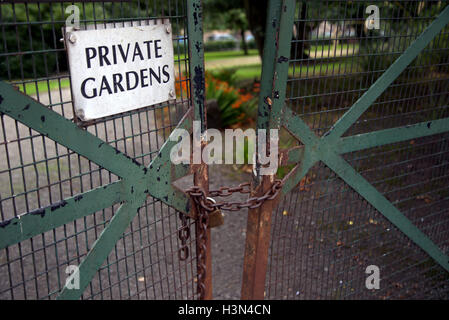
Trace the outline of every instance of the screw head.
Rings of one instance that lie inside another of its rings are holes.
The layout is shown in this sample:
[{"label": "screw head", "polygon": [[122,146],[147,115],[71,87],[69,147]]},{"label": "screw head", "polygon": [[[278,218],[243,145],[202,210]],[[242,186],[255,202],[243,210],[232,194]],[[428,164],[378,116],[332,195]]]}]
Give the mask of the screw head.
[{"label": "screw head", "polygon": [[71,43],[75,43],[77,38],[76,39],[76,35],[72,33],[69,33],[68,35],[68,39]]},{"label": "screw head", "polygon": [[175,95],[174,91],[172,90],[174,89],[170,89],[169,94],[169,96],[173,98]]},{"label": "screw head", "polygon": [[166,32],[169,34],[171,32],[171,28],[170,25],[167,25],[166,28]]}]

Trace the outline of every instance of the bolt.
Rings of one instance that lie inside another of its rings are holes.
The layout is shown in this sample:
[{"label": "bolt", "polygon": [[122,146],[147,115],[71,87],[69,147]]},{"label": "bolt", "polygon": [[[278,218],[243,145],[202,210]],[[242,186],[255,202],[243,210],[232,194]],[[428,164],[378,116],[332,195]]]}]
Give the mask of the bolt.
[{"label": "bolt", "polygon": [[71,43],[75,43],[76,41],[76,35],[72,33],[69,33],[68,36],[68,38]]},{"label": "bolt", "polygon": [[170,25],[167,25],[166,28],[166,32],[169,34],[171,32],[171,28]]},{"label": "bolt", "polygon": [[174,89],[170,89],[169,94],[170,97],[174,97],[175,95],[174,91],[172,90]]}]

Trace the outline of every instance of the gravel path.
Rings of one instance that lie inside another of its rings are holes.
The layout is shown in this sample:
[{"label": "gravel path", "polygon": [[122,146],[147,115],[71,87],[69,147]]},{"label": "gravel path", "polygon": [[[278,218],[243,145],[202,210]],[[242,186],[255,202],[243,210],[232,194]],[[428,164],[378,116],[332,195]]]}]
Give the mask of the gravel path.
[{"label": "gravel path", "polygon": [[[243,261],[246,233],[247,213],[247,209],[233,212],[225,212],[225,224],[212,230],[212,246],[213,268],[213,293],[214,299],[240,299],[241,283],[243,268]],[[235,186],[243,182],[250,181],[251,177],[250,174],[238,172],[230,166],[219,166],[215,165],[210,167],[210,189],[217,189],[221,186]],[[237,194],[232,197],[233,200],[244,201],[248,195]]]}]

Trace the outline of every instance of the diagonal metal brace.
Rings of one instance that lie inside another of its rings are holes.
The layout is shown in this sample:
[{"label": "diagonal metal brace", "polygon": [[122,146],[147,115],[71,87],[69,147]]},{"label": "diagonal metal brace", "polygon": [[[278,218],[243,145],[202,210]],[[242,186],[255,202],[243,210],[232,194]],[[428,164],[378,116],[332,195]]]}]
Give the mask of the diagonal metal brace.
[{"label": "diagonal metal brace", "polygon": [[[138,208],[143,205],[148,195],[152,196],[186,214],[190,211],[190,198],[171,184],[174,180],[190,173],[190,165],[173,165],[170,160],[170,150],[178,142],[167,139],[158,154],[148,167],[143,166],[85,130],[78,127],[70,121],[31,98],[19,92],[9,84],[0,81],[0,112],[7,115],[37,131],[49,138],[91,160],[100,166],[120,176],[122,180],[110,184],[61,201],[47,208],[35,210],[1,223],[0,228],[0,249],[31,237],[120,202],[125,202],[115,214],[105,229],[96,241],[79,268],[80,276],[80,290],[69,290],[65,286],[58,299],[78,299],[96,272],[137,213]],[[192,132],[192,107],[177,126]]]},{"label": "diagonal metal brace", "polygon": [[[136,161],[97,137],[79,127],[74,123],[36,101],[30,97],[23,94],[4,81],[0,81],[0,111],[49,138],[83,156],[105,169],[126,180],[133,181],[146,181],[143,191],[182,212],[188,212],[188,197],[170,183],[175,180],[175,176],[179,177],[188,174],[190,169],[188,165],[173,165],[170,160],[170,149],[178,142],[167,140],[164,144],[156,157],[147,168]],[[191,111],[188,111],[181,121],[178,127],[191,131],[192,125]]]},{"label": "diagonal metal brace", "polygon": [[291,190],[307,172],[314,162],[321,161],[324,163],[347,183],[352,188],[362,196],[387,219],[428,254],[447,271],[449,272],[449,257],[429,238],[420,230],[374,187],[339,155],[338,149],[339,143],[331,144],[327,141],[325,137],[320,138],[314,134],[303,120],[286,106],[283,111],[285,128],[299,140],[305,144],[304,156],[301,162],[301,166],[302,170],[294,169],[286,179],[289,183],[284,185],[284,194]]}]

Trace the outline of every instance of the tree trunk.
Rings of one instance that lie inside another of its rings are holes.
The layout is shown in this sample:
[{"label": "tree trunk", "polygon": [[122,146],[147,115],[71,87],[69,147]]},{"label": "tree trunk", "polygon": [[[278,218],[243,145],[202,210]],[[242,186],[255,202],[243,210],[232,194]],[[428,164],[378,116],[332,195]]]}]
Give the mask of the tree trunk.
[{"label": "tree trunk", "polygon": [[361,4],[359,4],[358,10],[354,18],[358,20],[356,24],[355,25],[356,34],[360,42],[360,39],[366,36],[364,27],[365,23],[364,20],[362,20],[365,16],[365,7]]},{"label": "tree trunk", "polygon": [[255,42],[261,58],[263,54],[264,41],[265,31],[266,18],[267,14],[268,0],[245,0],[244,4],[248,22],[251,31],[255,39]]},{"label": "tree trunk", "polygon": [[[307,2],[303,1],[301,4],[301,8],[300,15],[301,13],[300,22],[296,23],[297,29],[297,33],[293,32],[293,37],[297,40],[306,40],[310,32],[310,28],[305,21],[307,16]],[[301,42],[292,44],[291,51],[291,59],[306,59],[309,57],[305,50],[310,47],[308,42]]]},{"label": "tree trunk", "polygon": [[[245,0],[245,9],[249,26],[255,40],[259,54],[262,58],[263,54],[266,21],[268,4],[268,0]],[[309,56],[304,52],[308,45],[309,44],[303,42],[296,45],[292,46],[291,55],[291,59],[303,59]],[[296,36],[294,31],[294,37],[298,40],[304,40],[308,38],[309,28],[304,21],[302,21],[297,24]],[[307,2],[303,0],[301,10],[301,20],[305,19],[306,16]]]},{"label": "tree trunk", "polygon": [[241,44],[242,42],[242,48],[244,52],[244,55],[248,55],[248,48],[247,43],[245,37],[245,31],[246,30],[242,29],[240,31],[242,39]]}]

